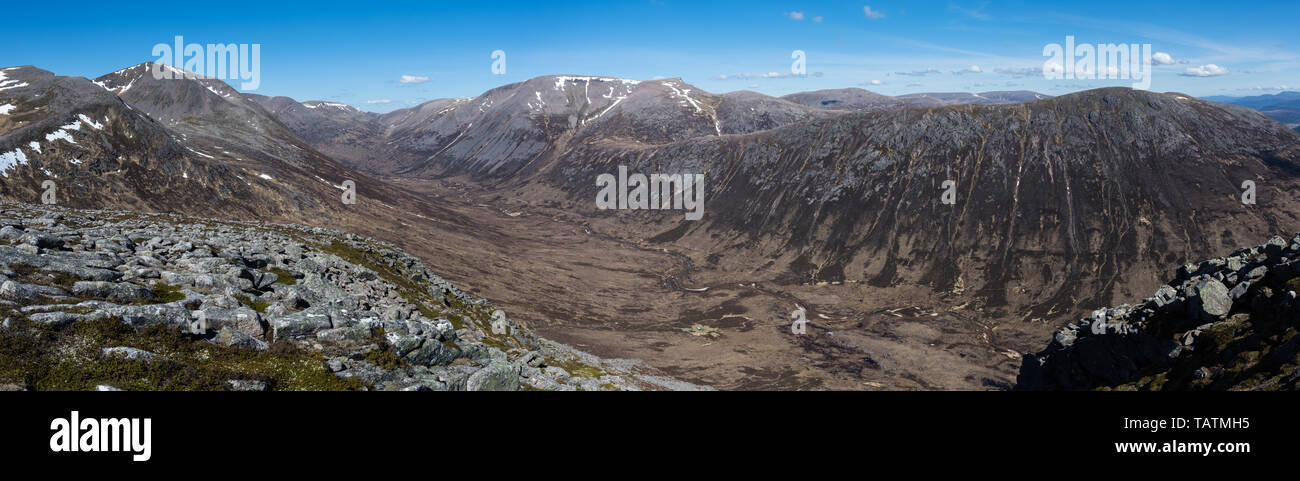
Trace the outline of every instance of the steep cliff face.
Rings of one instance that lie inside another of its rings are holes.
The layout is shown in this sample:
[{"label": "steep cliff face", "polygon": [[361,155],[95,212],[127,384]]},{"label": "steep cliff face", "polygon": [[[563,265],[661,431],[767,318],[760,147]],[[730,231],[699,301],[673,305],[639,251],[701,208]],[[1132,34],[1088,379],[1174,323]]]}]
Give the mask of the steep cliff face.
[{"label": "steep cliff face", "polygon": [[[862,280],[878,286],[917,285],[974,296],[997,317],[1048,318],[1083,307],[1103,306],[1154,288],[1158,273],[1170,266],[1299,224],[1296,198],[1285,194],[1300,186],[1300,137],[1277,123],[1245,109],[1173,95],[1119,89],[1104,89],[1014,105],[966,106],[848,114],[746,135],[691,139],[632,150],[611,142],[587,142],[558,157],[542,179],[567,191],[576,208],[587,207],[598,191],[593,179],[624,164],[633,172],[704,172],[708,196],[702,222],[681,222],[680,213],[647,213],[638,218],[660,228],[658,239],[688,245],[718,255],[770,259],[765,269],[787,269],[790,281]],[[1257,205],[1241,203],[1244,181],[1256,182]],[[946,191],[955,196],[952,205],[941,202]]]},{"label": "steep cliff face", "polygon": [[1262,245],[1238,250],[1229,255],[1178,268],[1174,278],[1141,303],[1094,311],[1091,316],[1058,330],[1045,350],[1025,357],[1017,384],[1018,389],[1227,390],[1295,390],[1300,387],[1300,299],[1300,234],[1274,237]]}]

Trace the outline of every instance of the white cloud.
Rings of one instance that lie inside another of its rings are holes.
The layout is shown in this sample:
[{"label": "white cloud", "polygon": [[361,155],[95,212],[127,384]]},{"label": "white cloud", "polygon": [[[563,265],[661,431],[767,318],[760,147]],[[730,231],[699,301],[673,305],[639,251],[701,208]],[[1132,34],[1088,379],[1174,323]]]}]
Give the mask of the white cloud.
[{"label": "white cloud", "polygon": [[1174,59],[1167,53],[1163,52],[1157,52],[1152,55],[1152,60],[1153,64],[1158,65],[1169,65],[1175,63]]},{"label": "white cloud", "polygon": [[1264,91],[1282,91],[1293,90],[1294,88],[1287,85],[1278,85],[1280,86],[1269,87],[1259,86],[1253,87],[1249,90]]},{"label": "white cloud", "polygon": [[[743,80],[752,79],[787,78],[793,77],[795,75],[788,73],[775,72],[759,73],[738,73],[730,75],[718,75],[710,80],[718,80],[739,79]],[[818,73],[814,73],[814,76],[818,76]]]},{"label": "white cloud", "polygon": [[932,74],[938,74],[941,72],[938,70],[933,68],[929,68],[924,70],[919,70],[908,72],[895,72],[896,75],[911,76],[917,77],[924,76]]},{"label": "white cloud", "polygon": [[796,12],[787,12],[786,15],[792,20],[796,21],[800,21],[804,19],[804,12],[794,11]]},{"label": "white cloud", "polygon": [[949,9],[968,17],[979,20],[992,20],[991,16],[983,12],[983,10],[986,6],[986,4],[973,8],[965,8],[956,4],[950,3],[949,5]]},{"label": "white cloud", "polygon": [[389,99],[380,99],[378,100],[370,100],[366,101],[366,104],[387,104],[393,102]]},{"label": "white cloud", "polygon": [[883,85],[884,83],[883,81],[876,79],[874,79],[870,81],[871,85]]},{"label": "white cloud", "polygon": [[978,73],[983,73],[983,70],[977,65],[970,65],[972,66],[960,70],[956,70],[951,73],[955,74]]},{"label": "white cloud", "polygon": [[1018,78],[1042,75],[1042,68],[1026,67],[1021,68],[995,68],[993,72],[1000,74],[1009,75]]},{"label": "white cloud", "polygon": [[1225,67],[1221,67],[1214,64],[1208,64],[1197,67],[1187,69],[1180,75],[1192,77],[1208,77],[1221,76],[1229,74],[1229,70]]},{"label": "white cloud", "polygon": [[821,16],[816,16],[811,20],[816,23],[821,23],[823,19],[823,17]]},{"label": "white cloud", "polygon": [[400,79],[400,83],[407,84],[414,84],[423,83],[429,81],[429,77],[425,76],[401,75]]},{"label": "white cloud", "polygon": [[869,6],[864,6],[863,10],[866,17],[872,19],[880,19],[885,18],[885,14],[882,12],[874,10]]}]

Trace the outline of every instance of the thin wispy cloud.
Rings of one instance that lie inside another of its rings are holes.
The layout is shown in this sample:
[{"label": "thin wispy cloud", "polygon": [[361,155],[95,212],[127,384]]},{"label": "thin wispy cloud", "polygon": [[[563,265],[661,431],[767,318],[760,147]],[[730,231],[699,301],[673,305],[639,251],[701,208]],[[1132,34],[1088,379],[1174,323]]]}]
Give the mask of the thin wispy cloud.
[{"label": "thin wispy cloud", "polygon": [[719,75],[712,78],[712,80],[738,80],[761,79],[784,78],[790,78],[795,76],[789,73],[775,72],[768,72],[766,73],[739,73],[727,75],[728,74]]},{"label": "thin wispy cloud", "polygon": [[416,84],[428,82],[430,78],[426,76],[400,75],[399,83],[406,84]]},{"label": "thin wispy cloud", "polygon": [[1038,76],[1042,75],[1042,67],[1023,67],[1021,68],[995,68],[993,73],[1007,75],[1019,78]]},{"label": "thin wispy cloud", "polygon": [[392,100],[388,99],[379,99],[377,100],[368,100],[364,103],[371,105],[378,104],[388,104],[392,102]]},{"label": "thin wispy cloud", "polygon": [[796,21],[800,21],[804,19],[804,13],[799,11],[794,11],[792,12],[787,12],[785,15],[790,19]]},{"label": "thin wispy cloud", "polygon": [[908,72],[896,72],[893,74],[897,75],[919,77],[933,74],[937,74],[942,73],[938,70],[933,68],[929,68],[922,70],[916,70]]},{"label": "thin wispy cloud", "polygon": [[1102,19],[1072,15],[1058,14],[1054,17],[1069,24],[1136,34],[1159,41],[1194,47],[1218,53],[1220,56],[1205,60],[1261,61],[1294,60],[1299,56],[1295,51],[1283,46],[1276,48],[1245,48],[1214,41],[1200,35],[1149,23],[1124,20]]},{"label": "thin wispy cloud", "polygon": [[987,2],[985,2],[976,7],[966,7],[953,3],[949,3],[948,8],[949,10],[969,18],[986,21],[992,19],[992,16],[984,12],[984,10],[987,6]]},{"label": "thin wispy cloud", "polygon": [[877,10],[873,10],[870,6],[864,6],[863,9],[865,16],[870,19],[881,19],[885,18],[885,14],[882,12]]}]

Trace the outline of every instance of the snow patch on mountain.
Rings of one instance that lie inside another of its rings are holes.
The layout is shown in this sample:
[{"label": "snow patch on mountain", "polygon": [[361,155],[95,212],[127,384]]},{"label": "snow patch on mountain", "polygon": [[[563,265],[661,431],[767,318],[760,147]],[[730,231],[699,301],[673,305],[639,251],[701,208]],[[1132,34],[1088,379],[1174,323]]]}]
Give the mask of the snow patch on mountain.
[{"label": "snow patch on mountain", "polygon": [[228,93],[223,93],[207,83],[201,83],[205,88],[215,94],[220,96],[224,98],[229,98],[232,96]]},{"label": "snow patch on mountain", "polygon": [[[3,72],[5,71],[0,71],[0,91],[27,86],[30,84],[16,79],[8,79],[8,75]],[[11,70],[14,68],[12,68],[4,70],[6,71]]]},{"label": "snow patch on mountain", "polygon": [[311,101],[302,103],[303,106],[312,109],[316,109],[320,107],[331,107],[346,111],[355,111],[356,109],[349,105],[340,103],[317,101]]},{"label": "snow patch on mountain", "polygon": [[627,85],[637,85],[641,81],[609,77],[589,76],[555,76],[555,89],[561,91],[563,90],[565,84],[569,82],[585,82],[588,87],[592,81],[611,82],[618,82]]},{"label": "snow patch on mountain", "polygon": [[73,144],[76,144],[75,140],[64,130],[59,130],[52,133],[45,135],[46,140],[51,142],[57,139],[61,139]]},{"label": "snow patch on mountain", "polygon": [[194,153],[209,159],[214,159],[214,157],[210,155],[201,152],[187,146],[186,149]]},{"label": "snow patch on mountain", "polygon": [[16,149],[10,152],[0,153],[0,176],[7,178],[9,178],[8,171],[15,166],[27,164],[27,157],[21,149]]},{"label": "snow patch on mountain", "polygon": [[96,122],[84,114],[79,114],[80,120],[93,128],[97,130],[103,130],[104,125]]},{"label": "snow patch on mountain", "polygon": [[665,81],[661,84],[669,88],[673,91],[672,97],[679,99],[679,104],[684,106],[689,104],[691,106],[695,109],[697,113],[702,113],[703,109],[696,100],[689,96],[691,89],[679,89],[676,83],[671,81]]}]

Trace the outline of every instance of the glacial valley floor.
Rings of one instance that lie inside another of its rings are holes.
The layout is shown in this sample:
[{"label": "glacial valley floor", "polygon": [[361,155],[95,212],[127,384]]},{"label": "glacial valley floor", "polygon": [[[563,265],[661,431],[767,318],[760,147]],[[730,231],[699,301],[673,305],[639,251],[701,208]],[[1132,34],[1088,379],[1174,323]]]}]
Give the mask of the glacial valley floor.
[{"label": "glacial valley floor", "polygon": [[[473,228],[445,226],[436,219],[426,219],[390,241],[423,258],[430,267],[468,292],[490,299],[543,336],[604,357],[638,359],[676,379],[731,390],[1006,390],[1014,384],[1022,353],[1038,349],[1056,326],[1054,322],[996,321],[965,297],[921,287],[875,287],[857,283],[817,284],[780,282],[775,274],[741,265],[707,263],[710,253],[640,238],[615,217],[587,218],[552,203],[498,195],[467,183],[452,181],[406,181],[389,179],[458,218],[471,219]],[[792,311],[803,306],[809,323],[805,335],[791,334]]]}]

